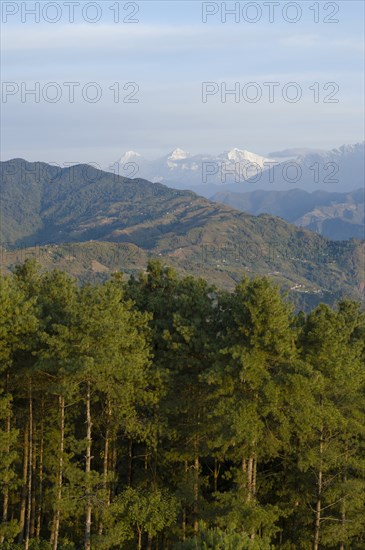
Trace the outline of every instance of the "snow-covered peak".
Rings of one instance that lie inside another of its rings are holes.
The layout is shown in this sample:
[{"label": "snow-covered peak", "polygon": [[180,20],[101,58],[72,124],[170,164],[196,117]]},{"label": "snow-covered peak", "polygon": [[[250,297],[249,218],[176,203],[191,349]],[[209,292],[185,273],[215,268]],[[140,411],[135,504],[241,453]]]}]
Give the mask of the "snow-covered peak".
[{"label": "snow-covered peak", "polygon": [[186,159],[190,157],[190,154],[187,152],[179,148],[177,148],[168,156],[169,160],[182,160]]},{"label": "snow-covered peak", "polygon": [[128,151],[120,158],[119,162],[120,164],[124,164],[128,162],[130,162],[139,158],[141,158],[141,155],[138,153],[134,151]]},{"label": "snow-covered peak", "polygon": [[341,163],[345,161],[351,163],[357,162],[363,165],[364,159],[365,141],[360,143],[347,145],[343,145],[338,148],[326,151],[327,150],[320,150],[301,155],[297,158],[297,162],[298,162],[307,166],[311,166],[315,162],[320,162],[323,164],[327,162]]},{"label": "snow-covered peak", "polygon": [[341,155],[347,154],[358,153],[363,154],[364,151],[365,141],[361,142],[359,142],[355,144],[347,145],[343,145],[341,146],[337,149],[333,149],[333,151],[339,151]]},{"label": "snow-covered peak", "polygon": [[267,159],[261,156],[250,152],[246,150],[242,150],[237,148],[234,148],[226,153],[229,160],[236,162],[244,162],[249,163],[256,164],[263,167],[263,164]]},{"label": "snow-covered peak", "polygon": [[[178,188],[198,188],[200,193],[202,186],[218,186],[242,184],[248,180],[251,188],[273,189],[272,182],[264,172],[276,164],[286,162],[292,158],[303,167],[303,180],[298,181],[297,186],[304,189],[315,190],[313,179],[313,166],[316,161],[322,166],[329,162],[337,163],[339,176],[343,173],[342,178],[338,177],[339,182],[336,190],[351,190],[363,186],[364,142],[351,145],[345,145],[330,151],[303,148],[289,149],[270,154],[266,157],[237,147],[213,154],[205,153],[196,153],[191,154],[180,148],[176,148],[171,152],[160,157],[149,160],[134,151],[127,151],[119,161],[124,170],[123,175],[130,177],[137,176],[155,182],[160,182]],[[277,176],[277,189],[285,189],[290,185],[294,185],[289,181],[284,181],[282,176]],[[322,169],[323,180],[329,173]],[[309,173],[312,179],[306,178],[305,173]],[[275,174],[281,174],[278,169]]]}]

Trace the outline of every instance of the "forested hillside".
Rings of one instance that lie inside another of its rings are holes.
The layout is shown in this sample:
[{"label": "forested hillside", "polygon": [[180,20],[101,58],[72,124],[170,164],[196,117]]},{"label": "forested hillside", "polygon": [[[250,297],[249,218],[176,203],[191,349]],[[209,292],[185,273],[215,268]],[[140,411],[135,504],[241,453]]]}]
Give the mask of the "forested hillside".
[{"label": "forested hillside", "polygon": [[73,550],[83,549],[156,550],[222,549],[227,550],[363,550],[365,546],[365,315],[358,303],[344,300],[333,308],[321,304],[309,314],[294,314],[291,306],[268,278],[243,279],[231,294],[211,286],[204,280],[191,277],[179,278],[172,269],[150,260],[147,271],[126,281],[119,272],[102,284],[80,286],[63,271],[44,272],[29,260],[0,282],[0,515],[0,547],[4,549]]},{"label": "forested hillside", "polygon": [[144,180],[123,178],[87,165],[78,165],[63,169],[41,162],[29,163],[19,158],[1,163],[0,211],[0,268],[12,269],[17,261],[12,252],[20,249],[22,257],[34,257],[47,268],[56,267],[82,279],[92,279],[96,274],[107,275],[116,270],[135,272],[146,267],[147,258],[158,258],[182,272],[204,277],[210,282],[231,290],[245,271],[249,276],[262,275],[273,277],[281,287],[292,294],[292,298],[304,309],[325,301],[331,305],[343,297],[360,300],[364,297],[364,243],[360,241],[335,242],[269,215],[254,216],[208,200],[190,191],[178,190]]}]

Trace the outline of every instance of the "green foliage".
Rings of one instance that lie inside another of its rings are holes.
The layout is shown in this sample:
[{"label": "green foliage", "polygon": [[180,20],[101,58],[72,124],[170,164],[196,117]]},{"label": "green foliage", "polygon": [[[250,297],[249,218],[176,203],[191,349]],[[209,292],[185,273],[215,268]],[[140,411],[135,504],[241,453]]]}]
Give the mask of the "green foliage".
[{"label": "green foliage", "polygon": [[322,304],[310,313],[297,315],[269,279],[243,279],[232,293],[220,291],[202,279],[178,277],[174,270],[152,260],[146,272],[125,282],[120,273],[102,284],[80,286],[63,272],[43,272],[32,261],[16,268],[13,277],[1,277],[0,295],[0,549],[11,550],[23,549],[26,542],[32,550],[78,550],[83,547],[88,525],[91,529],[91,547],[99,550],[202,549],[241,550],[312,550],[314,538],[323,549],[336,550],[341,546],[355,550],[364,548],[365,470],[365,313],[358,303],[343,300],[334,309]]},{"label": "green foliage", "polygon": [[103,548],[119,548],[123,542],[133,539],[135,533],[142,535],[147,532],[152,538],[175,521],[177,510],[177,502],[175,498],[169,495],[166,490],[152,490],[128,488],[116,498],[109,508],[106,515],[107,535],[102,539],[97,540],[98,547]]},{"label": "green foliage", "polygon": [[178,543],[173,546],[173,550],[271,550],[273,546],[257,537],[253,542],[248,535],[243,535],[233,531],[222,530],[218,528],[209,529],[202,525],[198,535],[183,542]]}]

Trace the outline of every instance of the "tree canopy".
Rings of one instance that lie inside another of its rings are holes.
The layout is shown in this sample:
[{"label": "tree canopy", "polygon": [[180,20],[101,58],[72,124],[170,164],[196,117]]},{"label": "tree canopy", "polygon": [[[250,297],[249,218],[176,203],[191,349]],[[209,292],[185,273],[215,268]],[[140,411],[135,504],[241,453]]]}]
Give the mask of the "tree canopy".
[{"label": "tree canopy", "polygon": [[79,285],[62,271],[45,272],[29,260],[0,282],[0,548],[46,550],[108,549],[113,550],[219,549],[226,550],[362,550],[365,546],[365,314],[359,302],[343,301],[333,308],[322,304],[307,314],[297,313],[276,286],[267,278],[243,279],[231,293],[215,288],[202,279],[191,277],[179,278],[173,270],[156,261],[150,261],[146,272],[126,280],[117,272],[106,283]]}]

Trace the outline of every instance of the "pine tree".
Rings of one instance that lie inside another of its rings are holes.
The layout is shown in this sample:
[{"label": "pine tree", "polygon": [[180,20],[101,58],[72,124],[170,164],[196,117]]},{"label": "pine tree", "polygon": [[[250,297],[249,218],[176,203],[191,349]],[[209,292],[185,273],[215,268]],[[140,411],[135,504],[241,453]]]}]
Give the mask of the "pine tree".
[{"label": "pine tree", "polygon": [[260,495],[260,490],[263,485],[260,475],[260,466],[275,458],[289,445],[292,436],[291,425],[295,425],[294,417],[298,414],[297,408],[306,382],[296,352],[291,308],[285,303],[278,290],[267,279],[243,279],[232,295],[223,294],[219,304],[221,353],[207,380],[216,387],[216,414],[219,424],[218,444],[221,448],[222,456],[234,461],[235,467],[232,472],[236,480],[236,491],[220,494],[221,513],[227,512],[225,519],[232,528],[240,529],[244,538],[248,533],[253,541],[257,533],[264,529],[268,535],[275,533],[275,523],[281,514],[278,506],[265,503],[265,494]]},{"label": "pine tree", "polygon": [[7,550],[18,548],[74,550],[80,548],[162,550],[166,548],[199,548],[307,550],[362,550],[365,544],[364,511],[365,478],[365,314],[360,304],[344,300],[333,309],[323,304],[308,314],[294,315],[290,306],[268,279],[244,279],[232,293],[217,290],[199,278],[180,278],[172,269],[151,260],[146,272],[126,282],[120,273],[103,283],[81,285],[61,272],[42,272],[32,261],[16,268],[12,276],[0,278],[0,546]]},{"label": "pine tree", "polygon": [[307,445],[307,451],[302,453],[299,459],[301,468],[308,472],[312,482],[309,494],[309,503],[314,510],[313,527],[313,550],[317,550],[321,546],[333,548],[338,542],[342,548],[364,539],[364,526],[360,518],[363,514],[364,504],[363,496],[365,488],[363,477],[364,462],[359,454],[359,450],[364,448],[364,421],[365,417],[364,396],[365,383],[364,354],[365,317],[358,305],[350,302],[344,302],[339,305],[338,311],[333,311],[327,306],[321,305],[309,315],[302,335],[303,357],[312,365],[314,372],[312,391],[315,399],[316,407],[312,433]]},{"label": "pine tree", "polygon": [[32,338],[37,328],[37,322],[34,311],[34,303],[31,299],[27,299],[26,293],[19,288],[14,279],[2,278],[0,285],[0,373],[1,377],[0,392],[0,482],[3,501],[2,506],[2,523],[0,531],[0,541],[3,542],[5,538],[12,540],[18,528],[15,520],[9,521],[9,504],[10,490],[17,486],[18,481],[14,467],[17,458],[16,443],[20,432],[13,424],[13,412],[12,407],[14,391],[19,377],[17,356],[28,353]]},{"label": "pine tree", "polygon": [[93,465],[93,428],[95,421],[93,412],[98,407],[98,403],[106,403],[115,408],[116,413],[114,417],[128,430],[140,428],[135,398],[148,388],[147,370],[149,353],[147,340],[146,317],[131,310],[131,304],[124,301],[122,293],[115,284],[108,283],[97,287],[86,286],[78,290],[75,305],[70,312],[68,320],[65,324],[54,325],[54,334],[48,338],[48,353],[55,364],[62,368],[65,373],[72,373],[79,386],[80,396],[84,402],[84,416],[85,430],[84,445],[85,453],[83,486],[85,503],[85,527],[84,546],[87,550],[91,546],[93,512],[95,514],[99,496],[99,488],[105,480]]}]

